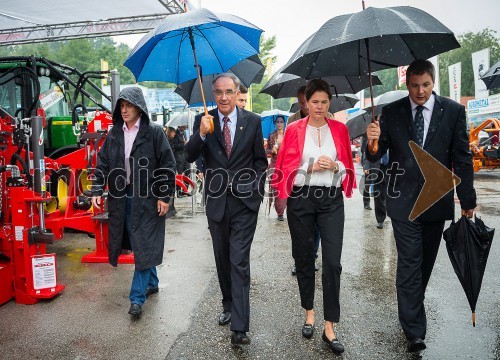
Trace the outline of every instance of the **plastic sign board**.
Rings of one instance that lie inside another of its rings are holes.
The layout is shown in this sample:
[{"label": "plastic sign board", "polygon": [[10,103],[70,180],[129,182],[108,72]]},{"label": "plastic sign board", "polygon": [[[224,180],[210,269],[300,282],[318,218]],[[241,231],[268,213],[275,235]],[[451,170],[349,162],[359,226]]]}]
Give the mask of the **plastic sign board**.
[{"label": "plastic sign board", "polygon": [[56,278],[56,267],[55,254],[46,254],[42,255],[38,255],[32,256],[33,289],[38,290],[56,287],[57,283]]}]

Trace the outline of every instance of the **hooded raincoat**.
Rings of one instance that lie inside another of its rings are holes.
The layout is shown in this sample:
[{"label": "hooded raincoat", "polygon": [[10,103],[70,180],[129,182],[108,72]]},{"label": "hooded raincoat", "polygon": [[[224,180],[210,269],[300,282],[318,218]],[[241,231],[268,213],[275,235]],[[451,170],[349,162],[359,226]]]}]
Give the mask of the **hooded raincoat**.
[{"label": "hooded raincoat", "polygon": [[[113,114],[113,126],[109,132],[97,156],[97,163],[92,190],[92,195],[102,195],[106,185],[108,192],[108,209],[109,213],[108,232],[109,241],[108,248],[110,265],[116,266],[122,249],[131,249],[134,253],[136,270],[144,270],[162,263],[165,234],[165,216],[158,216],[157,201],[162,200],[167,203],[174,190],[176,165],[173,153],[163,130],[160,126],[150,123],[145,100],[141,90],[136,87],[130,87],[122,90]],[[125,228],[126,182],[123,122],[120,109],[119,103],[122,99],[128,101],[142,110],[139,130],[132,147],[130,155],[130,185],[133,189],[131,224],[132,229],[130,239]]]}]

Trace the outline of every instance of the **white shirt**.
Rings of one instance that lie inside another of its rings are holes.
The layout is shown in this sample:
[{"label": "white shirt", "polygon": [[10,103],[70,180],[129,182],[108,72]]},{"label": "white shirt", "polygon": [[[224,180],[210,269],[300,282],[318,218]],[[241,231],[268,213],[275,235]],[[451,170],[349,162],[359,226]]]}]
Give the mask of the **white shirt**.
[{"label": "white shirt", "polygon": [[[235,107],[231,113],[227,116],[229,118],[228,125],[230,130],[231,138],[231,144],[234,144],[234,140],[236,128],[237,118],[237,107]],[[223,133],[224,122],[223,119],[225,116],[218,109],[218,113],[220,124],[221,132]]]},{"label": "white shirt", "polygon": [[[332,187],[330,186],[340,187],[345,176],[345,165],[337,159],[337,153],[334,141],[328,123],[318,128],[307,124],[303,153],[299,166],[299,170],[295,178],[294,186],[321,186]],[[325,155],[336,161],[339,167],[339,172],[335,174],[333,171],[324,170],[313,172],[307,175],[307,170],[310,165],[317,161],[321,155]]]},{"label": "white shirt", "polygon": [[[425,141],[430,123],[434,106],[435,102],[435,97],[433,93],[424,105],[423,104],[424,108],[422,112],[424,119],[424,125],[423,144],[425,144]],[[412,111],[412,117],[414,121],[417,110],[416,109],[418,105],[409,97],[411,105]]]}]

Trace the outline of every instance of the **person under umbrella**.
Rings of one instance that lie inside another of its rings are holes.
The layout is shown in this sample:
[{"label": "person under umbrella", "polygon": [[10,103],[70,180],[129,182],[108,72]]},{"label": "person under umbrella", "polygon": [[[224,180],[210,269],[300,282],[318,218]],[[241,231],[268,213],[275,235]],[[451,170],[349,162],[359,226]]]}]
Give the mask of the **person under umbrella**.
[{"label": "person under umbrella", "polygon": [[[284,137],[285,127],[285,119],[282,115],[278,115],[275,120],[276,130],[270,134],[268,138],[266,150],[267,154],[271,157],[270,163],[268,169],[268,176],[270,179],[273,175],[280,147]],[[277,221],[284,221],[283,213],[286,207],[286,200],[276,197],[275,191],[271,187],[270,202],[270,207],[273,200],[277,214]]]},{"label": "person under umbrella", "polygon": [[472,217],[476,204],[476,194],[473,184],[473,167],[466,126],[465,107],[447,98],[436,95],[433,91],[435,75],[434,65],[429,60],[416,60],[408,66],[406,80],[409,96],[387,105],[383,108],[380,121],[367,125],[367,140],[379,140],[379,147],[374,154],[368,146],[365,153],[369,161],[377,162],[389,148],[389,169],[393,169],[389,174],[386,202],[387,214],[391,219],[398,253],[397,262],[396,284],[399,320],[407,340],[407,348],[410,353],[426,349],[425,338],[427,327],[427,321],[424,303],[425,293],[437,255],[446,220],[451,220],[454,216],[454,191],[448,192],[413,221],[408,219],[426,181],[433,181],[424,178],[410,147],[410,140],[414,142],[448,169],[452,170],[462,180],[456,189],[463,215]]},{"label": "person under umbrella", "polygon": [[276,176],[271,180],[279,198],[287,199],[287,210],[288,224],[292,241],[292,252],[296,265],[301,304],[305,311],[305,319],[302,329],[302,335],[306,338],[312,338],[315,323],[314,300],[315,287],[314,242],[312,235],[316,224],[321,236],[323,273],[322,277],[324,316],[324,330],[322,338],[335,353],[342,353],[344,349],[335,332],[334,326],[340,319],[340,276],[342,267],[340,262],[342,250],[344,223],[344,214],[343,191],[347,197],[351,197],[355,183],[354,168],[347,126],[326,116],[331,97],[330,86],[323,80],[316,79],[309,82],[305,91],[306,98],[309,109],[309,116],[288,125],[276,165],[276,171],[282,176]]}]

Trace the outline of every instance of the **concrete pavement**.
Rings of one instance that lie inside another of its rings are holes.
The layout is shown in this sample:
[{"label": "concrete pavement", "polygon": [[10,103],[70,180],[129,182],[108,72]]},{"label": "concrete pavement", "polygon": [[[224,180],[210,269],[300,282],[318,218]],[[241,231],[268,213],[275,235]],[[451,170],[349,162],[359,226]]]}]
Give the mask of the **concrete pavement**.
[{"label": "concrete pavement", "polygon": [[[133,269],[131,265],[119,265],[118,269],[106,264],[81,264],[80,258],[94,247],[94,240],[82,234],[70,233],[49,249],[57,253],[59,279],[67,286],[61,296],[33,305],[20,305],[12,301],[0,307],[0,359],[326,359],[336,357],[321,340],[322,322],[321,270],[316,273],[316,333],[310,341],[301,337],[301,327],[305,317],[300,305],[296,278],[290,275],[292,261],[287,221],[277,222],[274,211],[267,217],[262,205],[251,255],[251,315],[250,336],[253,344],[241,349],[230,347],[230,327],[218,325],[216,319],[221,310],[220,297],[210,237],[204,213],[191,216],[190,197],[175,200],[179,215],[168,220],[164,264],[159,268],[160,292],[150,297],[144,307],[143,317],[138,321],[131,321],[127,311],[129,306],[128,295]],[[405,353],[405,340],[398,322],[395,289],[396,251],[389,219],[382,230],[377,229],[373,211],[363,209],[361,195],[357,191],[353,198],[345,201],[346,215],[341,292],[341,320],[336,329],[347,350],[341,358],[350,359],[500,359],[500,261],[500,244],[497,233],[494,239],[477,307],[477,326],[472,328],[467,300],[449,261],[443,241],[426,295],[428,322],[427,349],[419,356]],[[500,171],[475,174],[480,209],[479,213],[487,225],[500,228]]]}]

